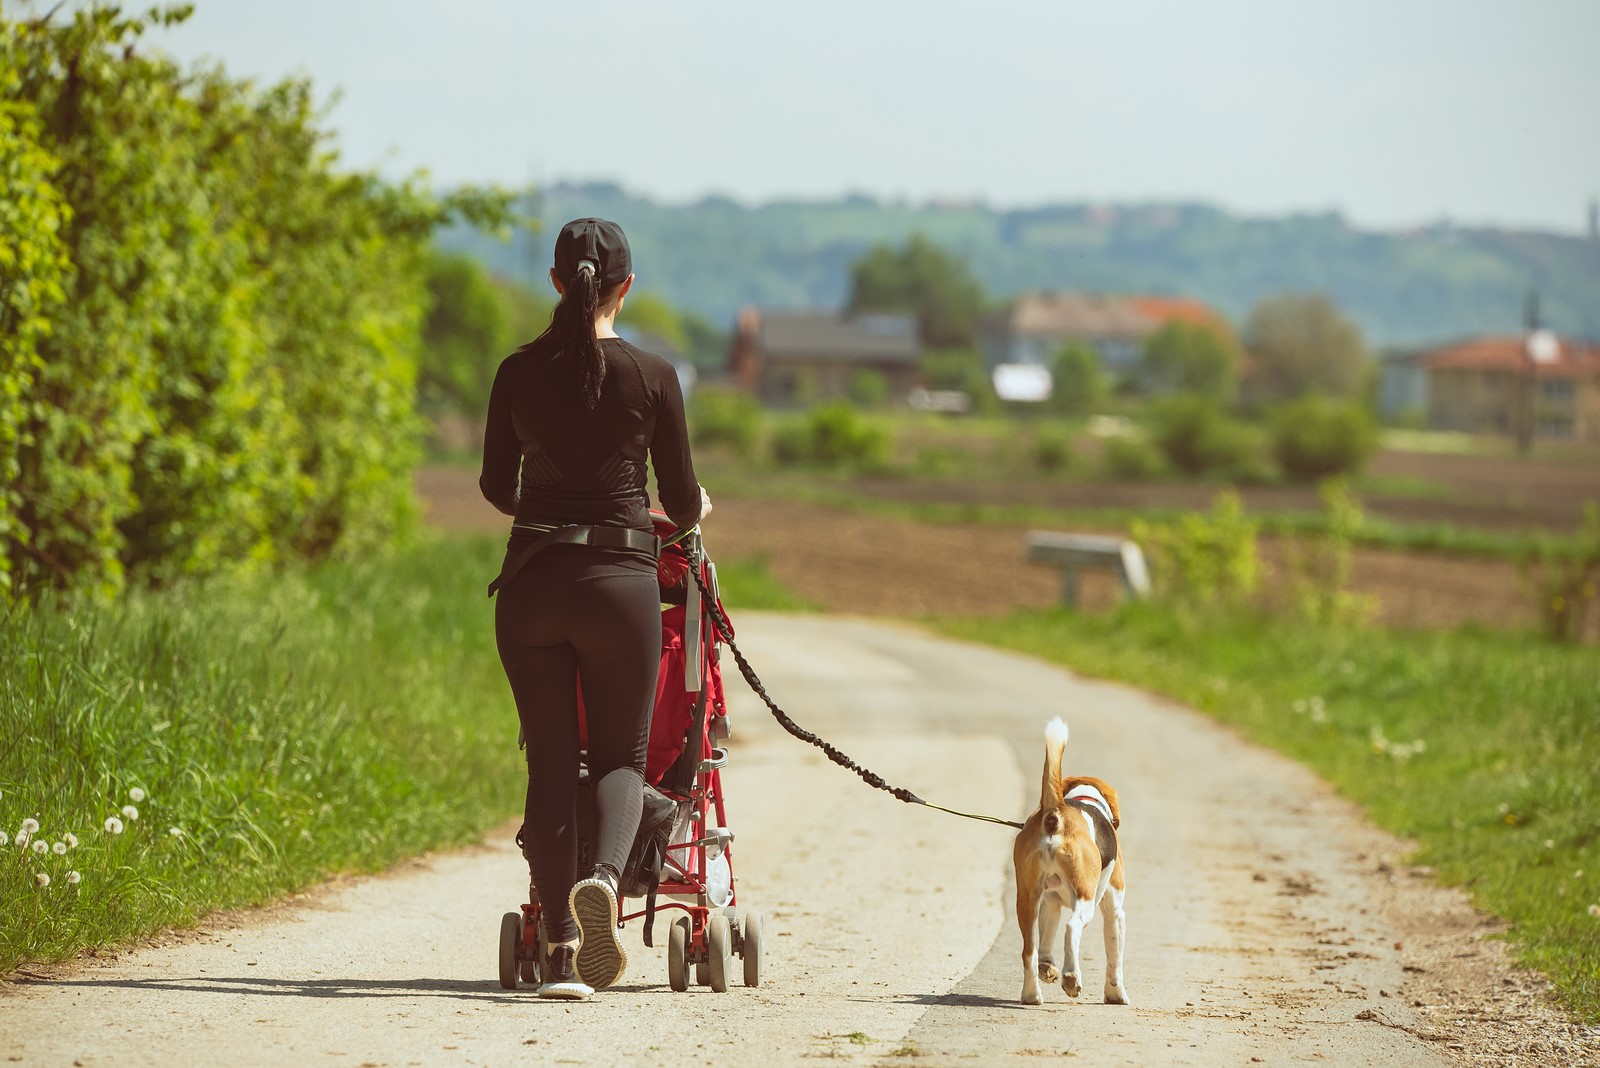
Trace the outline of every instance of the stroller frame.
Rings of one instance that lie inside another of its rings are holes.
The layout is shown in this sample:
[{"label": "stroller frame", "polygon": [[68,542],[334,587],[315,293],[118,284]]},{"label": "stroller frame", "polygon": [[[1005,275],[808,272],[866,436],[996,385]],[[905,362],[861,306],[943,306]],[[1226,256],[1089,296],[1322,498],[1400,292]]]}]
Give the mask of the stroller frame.
[{"label": "stroller frame", "polygon": [[[663,514],[651,512],[659,533],[664,534],[662,554],[677,553],[699,572],[699,584],[686,572],[681,579],[685,607],[683,688],[693,698],[682,752],[665,771],[655,788],[677,804],[658,879],[642,907],[629,911],[619,893],[619,927],[641,918],[646,922],[644,944],[651,947],[654,913],[675,910],[668,932],[668,980],[673,991],[688,990],[691,979],[720,993],[729,989],[735,955],[741,959],[744,986],[759,986],[763,951],[761,913],[740,908],[733,866],[733,833],[729,831],[721,771],[729,756],[717,743],[728,738],[729,728],[719,669],[721,637],[705,606],[717,600],[715,565],[706,558],[698,527],[676,532]],[[516,989],[519,981],[538,985],[545,949],[539,901],[503,915],[499,943],[499,982],[504,989]],[[726,870],[727,900],[719,906],[712,899],[722,896],[712,881]],[[652,743],[659,723],[660,705],[652,714]],[[677,587],[663,588],[663,600],[677,599]],[[656,901],[658,896],[693,900]]]}]

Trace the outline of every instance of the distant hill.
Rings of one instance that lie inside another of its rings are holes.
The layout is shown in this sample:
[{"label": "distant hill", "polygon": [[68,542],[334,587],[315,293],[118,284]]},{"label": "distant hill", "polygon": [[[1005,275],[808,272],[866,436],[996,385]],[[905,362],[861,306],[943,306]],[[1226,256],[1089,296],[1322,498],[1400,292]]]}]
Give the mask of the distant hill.
[{"label": "distant hill", "polygon": [[595,214],[621,221],[630,236],[641,287],[726,329],[740,306],[837,307],[847,296],[850,264],[875,242],[899,242],[917,231],[965,258],[996,301],[1031,288],[1187,295],[1207,301],[1240,324],[1258,298],[1285,290],[1324,290],[1360,325],[1373,346],[1402,346],[1520,328],[1526,291],[1538,287],[1545,324],[1558,332],[1600,338],[1600,241],[1540,232],[1439,226],[1401,232],[1354,229],[1338,213],[1247,218],[1202,204],[1062,204],[1003,211],[977,203],[907,203],[854,196],[828,201],[781,201],[750,207],[717,196],[686,205],[664,205],[610,184],[557,184],[539,191],[524,210],[543,221],[543,231],[504,243],[458,228],[441,235],[441,245],[477,255],[495,271],[543,286],[555,230],[568,218]]}]

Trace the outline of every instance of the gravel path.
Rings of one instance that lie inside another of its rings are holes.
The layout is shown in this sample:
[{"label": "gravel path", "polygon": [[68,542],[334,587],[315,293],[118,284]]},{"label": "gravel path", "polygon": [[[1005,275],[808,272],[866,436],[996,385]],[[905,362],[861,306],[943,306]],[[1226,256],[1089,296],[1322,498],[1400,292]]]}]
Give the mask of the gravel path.
[{"label": "gravel path", "polygon": [[[759,989],[668,991],[664,948],[645,949],[630,929],[630,968],[621,985],[582,1005],[499,990],[494,978],[495,928],[524,880],[506,828],[480,848],[421,859],[383,877],[341,881],[278,909],[220,917],[195,933],[42,974],[7,991],[0,1049],[13,1064],[141,1065],[174,1063],[392,1065],[545,1063],[795,1063],[815,1056],[871,1064],[985,1064],[1073,1054],[1084,1064],[1569,1064],[1600,1061],[1592,1042],[1559,1017],[1537,978],[1506,969],[1490,927],[1458,899],[1402,867],[1403,844],[1383,836],[1301,767],[1246,744],[1196,713],[1126,688],[1088,682],[1035,661],[858,619],[745,615],[740,642],[783,705],[871,768],[937,802],[1017,817],[1031,805],[1045,719],[1061,713],[1073,727],[1068,766],[1107,777],[1122,792],[1129,871],[1128,1009],[1072,1000],[1050,987],[1043,1008],[1018,1006],[1020,942],[1010,913],[1009,830],[952,818],[872,792],[781,732],[745,689],[733,686],[735,738],[727,780],[741,903],[766,913],[767,979]],[[1089,992],[1099,991],[1100,939],[1085,938]]]}]

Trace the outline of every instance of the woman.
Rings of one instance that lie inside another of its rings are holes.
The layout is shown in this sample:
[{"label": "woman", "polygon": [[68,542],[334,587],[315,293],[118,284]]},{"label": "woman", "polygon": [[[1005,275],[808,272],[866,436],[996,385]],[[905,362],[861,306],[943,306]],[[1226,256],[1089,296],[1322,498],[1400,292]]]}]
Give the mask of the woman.
[{"label": "woman", "polygon": [[[561,228],[549,278],[561,298],[546,332],[501,363],[490,396],[480,486],[485,497],[514,520],[496,606],[496,640],[526,738],[529,777],[524,824],[525,850],[549,945],[540,997],[581,998],[618,980],[627,961],[618,935],[616,886],[641,816],[643,777],[661,641],[654,538],[646,486],[646,457],[654,467],[661,507],[680,528],[696,524],[711,507],[693,471],[680,389],[671,364],[618,338],[613,325],[633,282],[629,244],[616,223],[585,217]],[[581,678],[590,778],[597,809],[596,869],[578,881],[576,823],[579,753],[577,691]]]}]

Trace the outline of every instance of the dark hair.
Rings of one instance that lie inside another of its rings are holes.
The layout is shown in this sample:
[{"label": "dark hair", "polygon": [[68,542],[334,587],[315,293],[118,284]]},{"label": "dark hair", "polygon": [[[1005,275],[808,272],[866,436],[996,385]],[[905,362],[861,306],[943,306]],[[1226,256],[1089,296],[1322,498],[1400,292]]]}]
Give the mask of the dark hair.
[{"label": "dark hair", "polygon": [[600,306],[599,284],[590,260],[582,263],[572,279],[564,281],[564,292],[552,315],[550,325],[533,343],[569,365],[569,382],[585,407],[592,410],[598,403],[606,367],[595,329],[595,319]]}]

